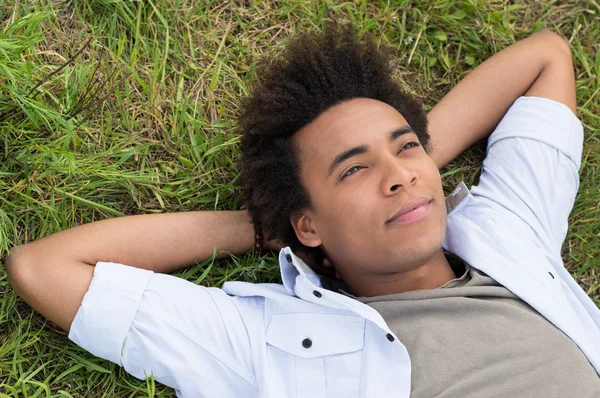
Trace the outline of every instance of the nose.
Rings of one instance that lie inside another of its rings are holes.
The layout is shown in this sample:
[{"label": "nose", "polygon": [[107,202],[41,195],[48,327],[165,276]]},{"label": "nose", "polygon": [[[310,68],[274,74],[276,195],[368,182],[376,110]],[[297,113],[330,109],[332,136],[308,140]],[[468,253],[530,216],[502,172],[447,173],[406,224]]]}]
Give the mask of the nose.
[{"label": "nose", "polygon": [[385,195],[394,195],[400,191],[405,190],[409,187],[415,185],[420,178],[418,171],[411,167],[406,167],[406,165],[401,163],[396,159],[390,163],[386,169],[382,182],[382,190]]}]

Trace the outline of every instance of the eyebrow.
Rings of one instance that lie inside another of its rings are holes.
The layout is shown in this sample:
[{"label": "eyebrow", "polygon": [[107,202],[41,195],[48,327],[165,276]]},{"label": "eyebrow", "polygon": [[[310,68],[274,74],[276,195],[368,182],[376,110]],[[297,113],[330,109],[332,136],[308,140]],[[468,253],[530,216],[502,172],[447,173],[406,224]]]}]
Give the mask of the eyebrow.
[{"label": "eyebrow", "polygon": [[[328,176],[342,163],[346,160],[352,157],[362,154],[367,153],[369,149],[369,147],[365,145],[361,145],[350,149],[343,152],[336,156],[329,168]],[[390,142],[392,142],[402,135],[409,133],[414,132],[410,126],[403,126],[391,132],[389,138]]]}]

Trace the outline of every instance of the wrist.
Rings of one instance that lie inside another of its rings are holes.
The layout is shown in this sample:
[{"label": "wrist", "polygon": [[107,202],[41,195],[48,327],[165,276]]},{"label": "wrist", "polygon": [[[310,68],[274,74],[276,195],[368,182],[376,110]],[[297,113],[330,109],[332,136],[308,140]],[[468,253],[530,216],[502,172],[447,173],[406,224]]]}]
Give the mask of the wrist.
[{"label": "wrist", "polygon": [[[281,250],[284,246],[277,239],[267,240],[262,229],[262,225],[254,225],[254,243],[252,249],[257,255],[261,249],[273,251],[277,251]],[[247,216],[251,224],[252,221],[250,216],[247,212]]]}]

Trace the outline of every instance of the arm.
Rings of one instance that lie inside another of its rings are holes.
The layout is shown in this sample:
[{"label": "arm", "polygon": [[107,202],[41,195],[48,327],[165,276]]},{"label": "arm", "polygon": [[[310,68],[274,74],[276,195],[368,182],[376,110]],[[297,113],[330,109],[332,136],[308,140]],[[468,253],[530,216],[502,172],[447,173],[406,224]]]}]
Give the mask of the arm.
[{"label": "arm", "polygon": [[471,72],[444,97],[428,114],[429,131],[431,136],[432,148],[430,155],[438,167],[442,168],[476,142],[487,138],[516,99],[523,95],[548,98],[566,104],[574,113],[576,109],[575,82],[570,50],[568,44],[559,36],[547,30],[543,30],[502,50],[484,62]]},{"label": "arm", "polygon": [[6,260],[6,265],[9,281],[16,292],[36,310],[63,329],[68,331],[92,279],[95,264],[99,261],[120,263],[163,273],[171,272],[212,256],[214,247],[223,252],[218,257],[225,257],[227,253],[240,254],[253,248],[254,230],[246,211],[214,212],[213,211],[129,216],[98,221],[62,231],[35,242],[14,248]]}]

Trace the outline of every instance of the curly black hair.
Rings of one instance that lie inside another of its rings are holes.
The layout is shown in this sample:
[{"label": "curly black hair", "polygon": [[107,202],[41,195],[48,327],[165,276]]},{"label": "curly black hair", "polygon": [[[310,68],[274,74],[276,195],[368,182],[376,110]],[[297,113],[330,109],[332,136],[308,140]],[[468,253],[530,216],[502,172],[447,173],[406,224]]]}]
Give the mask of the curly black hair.
[{"label": "curly black hair", "polygon": [[258,83],[253,89],[250,96],[243,101],[239,118],[239,125],[242,131],[241,175],[240,182],[245,191],[246,206],[254,224],[262,226],[266,239],[274,239],[296,250],[302,250],[322,259],[322,250],[305,247],[298,239],[290,221],[290,215],[310,206],[310,196],[300,180],[298,150],[293,146],[292,136],[332,106],[354,98],[369,98],[381,101],[395,108],[405,118],[416,134],[423,148],[429,153],[429,139],[426,116],[421,103],[404,92],[392,79],[389,65],[391,54],[390,48],[378,49],[370,35],[365,35],[362,41],[353,26],[330,23],[322,33],[303,33],[290,43],[283,54],[264,63],[258,71]]}]

